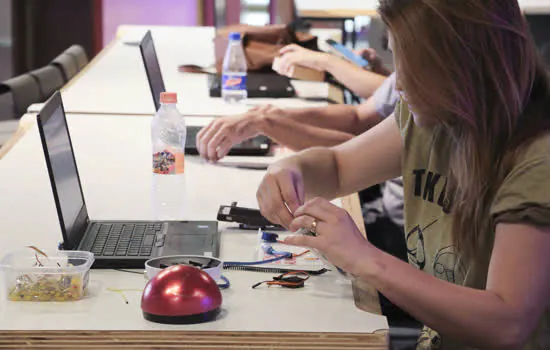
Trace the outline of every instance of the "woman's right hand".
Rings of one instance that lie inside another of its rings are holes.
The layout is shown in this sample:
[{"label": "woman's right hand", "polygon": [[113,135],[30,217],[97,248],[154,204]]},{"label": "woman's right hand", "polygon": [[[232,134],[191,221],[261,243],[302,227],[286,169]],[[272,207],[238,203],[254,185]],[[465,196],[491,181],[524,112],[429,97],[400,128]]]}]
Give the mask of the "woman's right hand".
[{"label": "woman's right hand", "polygon": [[304,204],[305,192],[302,173],[297,165],[293,163],[293,157],[289,157],[270,166],[259,187],[257,193],[257,198],[260,209],[263,216],[273,223],[281,225],[288,229],[294,218],[293,214],[298,208]]}]

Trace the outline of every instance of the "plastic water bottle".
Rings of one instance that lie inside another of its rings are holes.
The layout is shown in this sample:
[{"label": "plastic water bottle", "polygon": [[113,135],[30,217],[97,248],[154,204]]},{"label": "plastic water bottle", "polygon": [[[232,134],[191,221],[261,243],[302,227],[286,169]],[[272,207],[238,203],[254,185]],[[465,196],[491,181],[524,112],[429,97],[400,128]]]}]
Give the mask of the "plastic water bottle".
[{"label": "plastic water bottle", "polygon": [[185,208],[185,161],[186,125],[183,117],[179,112],[176,106],[177,100],[177,93],[163,92],[160,97],[161,106],[153,118],[151,124],[152,156],[152,201],[155,220],[175,220],[182,219]]},{"label": "plastic water bottle", "polygon": [[247,77],[247,65],[241,41],[241,36],[239,32],[233,32],[229,34],[229,41],[223,63],[222,82],[222,97],[226,103],[231,103],[244,102],[247,97],[246,83]]}]

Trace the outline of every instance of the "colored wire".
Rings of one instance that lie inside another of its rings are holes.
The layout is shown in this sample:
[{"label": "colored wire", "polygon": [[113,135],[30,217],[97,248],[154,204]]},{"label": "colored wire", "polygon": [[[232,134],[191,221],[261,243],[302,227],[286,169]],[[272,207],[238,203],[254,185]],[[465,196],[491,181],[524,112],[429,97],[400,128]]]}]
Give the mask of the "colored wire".
[{"label": "colored wire", "polygon": [[124,292],[133,291],[138,292],[142,292],[142,290],[136,289],[123,289],[107,288],[108,291],[114,292],[118,294],[122,297],[125,302],[125,304],[129,304],[129,302],[124,293]]},{"label": "colored wire", "polygon": [[[287,268],[283,268],[270,266],[265,267],[257,266],[224,266],[224,269],[228,270],[241,271],[247,271],[267,273],[283,273],[296,271],[297,270]],[[311,270],[305,271],[312,275],[321,275],[329,271],[327,268],[322,268],[318,270]]]},{"label": "colored wire", "polygon": [[279,275],[274,277],[270,280],[262,281],[255,284],[251,287],[254,289],[264,283],[268,285],[268,286],[277,285],[287,288],[301,288],[305,286],[305,281],[309,279],[309,274],[304,271],[294,271]]},{"label": "colored wire", "polygon": [[274,250],[274,248],[270,246],[268,246],[264,251],[266,254],[278,256],[282,255],[286,255],[290,257],[289,258],[293,256],[294,255],[290,252],[278,251]]},{"label": "colored wire", "polygon": [[113,269],[116,271],[128,273],[137,274],[143,275],[145,273],[142,271],[135,271],[120,269]]},{"label": "colored wire", "polygon": [[224,262],[223,267],[229,266],[233,266],[254,265],[258,265],[270,263],[289,258],[291,257],[291,253],[286,253],[288,254],[278,256],[274,258],[265,260],[248,262]]},{"label": "colored wire", "polygon": [[230,287],[230,282],[225,276],[221,275],[220,278],[225,282],[222,284],[218,284],[218,287],[221,289],[226,289]]},{"label": "colored wire", "polygon": [[310,250],[306,250],[298,254],[293,254],[293,257],[296,258],[304,255],[310,252]]},{"label": "colored wire", "polygon": [[296,258],[304,255],[311,251],[310,250],[306,250],[298,254],[289,252],[279,251],[274,250],[274,248],[270,245],[266,244],[262,244],[262,248],[266,254],[273,255],[290,255],[290,258]]}]

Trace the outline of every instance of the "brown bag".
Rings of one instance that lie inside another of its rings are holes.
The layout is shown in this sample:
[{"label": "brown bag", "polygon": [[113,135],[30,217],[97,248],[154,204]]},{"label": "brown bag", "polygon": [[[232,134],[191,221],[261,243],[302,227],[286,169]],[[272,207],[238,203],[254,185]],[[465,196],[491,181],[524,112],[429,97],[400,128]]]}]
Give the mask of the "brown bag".
[{"label": "brown bag", "polygon": [[221,74],[223,61],[228,43],[228,37],[230,32],[240,32],[241,34],[244,51],[247,63],[248,71],[270,71],[275,57],[279,56],[279,50],[285,46],[294,43],[312,50],[319,51],[317,44],[317,37],[306,33],[296,32],[291,26],[287,25],[253,26],[239,24],[218,29],[214,41],[216,65],[217,72]]}]

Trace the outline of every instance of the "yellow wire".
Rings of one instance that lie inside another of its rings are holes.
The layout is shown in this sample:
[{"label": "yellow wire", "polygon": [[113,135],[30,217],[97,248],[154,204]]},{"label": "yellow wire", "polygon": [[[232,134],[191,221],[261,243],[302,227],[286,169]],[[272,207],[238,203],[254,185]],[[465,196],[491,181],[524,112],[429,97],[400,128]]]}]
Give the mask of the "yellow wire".
[{"label": "yellow wire", "polygon": [[138,289],[123,289],[107,288],[107,290],[113,292],[117,293],[122,297],[126,304],[129,304],[129,302],[124,293],[124,292],[133,291],[142,292],[142,290]]}]

